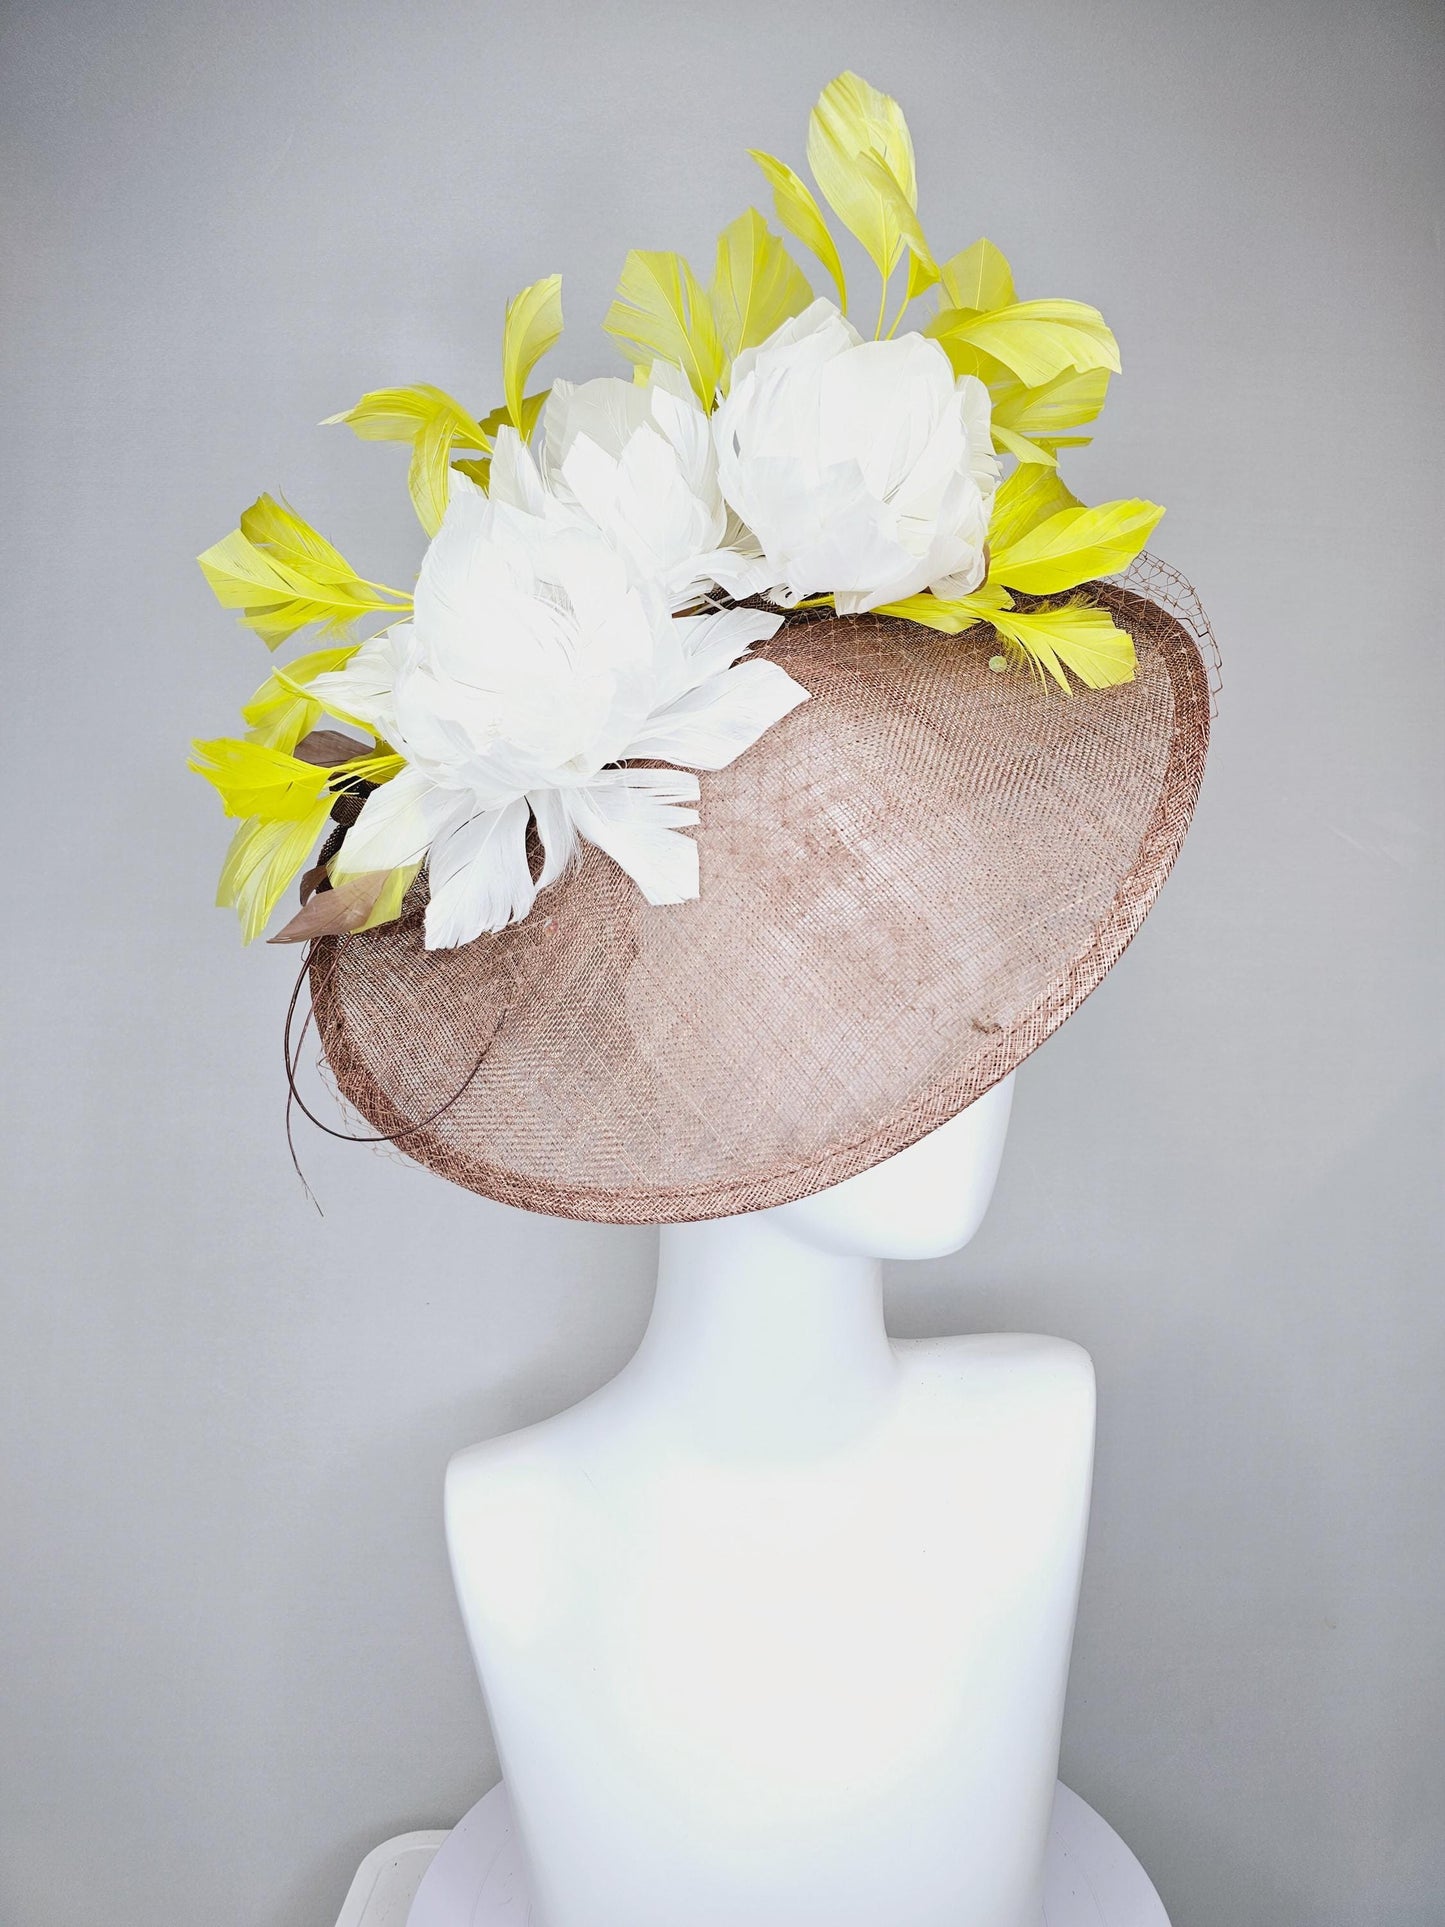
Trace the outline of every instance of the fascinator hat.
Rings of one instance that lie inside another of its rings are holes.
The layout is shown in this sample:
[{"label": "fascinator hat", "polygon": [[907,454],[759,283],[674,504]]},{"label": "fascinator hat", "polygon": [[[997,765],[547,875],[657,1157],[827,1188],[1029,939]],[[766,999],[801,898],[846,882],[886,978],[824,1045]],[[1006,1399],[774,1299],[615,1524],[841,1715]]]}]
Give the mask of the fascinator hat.
[{"label": "fascinator hat", "polygon": [[[560,277],[532,284],[507,305],[500,406],[479,417],[431,386],[376,391],[338,418],[364,437],[411,444],[410,493],[428,543],[413,592],[368,581],[287,504],[264,495],[200,562],[218,598],[274,649],[305,632],[322,643],[274,670],[244,710],[246,734],[196,744],[195,763],[239,822],[220,882],[249,939],[263,930],[299,873],[301,907],[271,940],[302,943],[317,1032],[340,1093],[377,1138],[480,1194],[551,1214],[619,1223],[692,1220],[780,1205],[851,1177],[934,1130],[1004,1077],[1084,1000],[1140,927],[1179,850],[1202,780],[1216,658],[1208,624],[1187,583],[1144,549],[1163,510],[1143,499],[1084,506],[1060,475],[1061,455],[1088,439],[1120,355],[1099,311],[1075,301],[1019,299],[1006,258],[987,240],[939,261],[920,226],[912,144],[898,104],[849,73],[826,87],[809,120],[808,163],[822,200],[875,264],[884,290],[870,337],[859,328],[832,226],[801,175],[757,153],[786,241],[753,209],[723,230],[707,285],[679,255],[633,251],[606,320],[634,375],[530,389],[532,371],[562,334]],[[828,293],[816,296],[792,250],[821,270]]]}]

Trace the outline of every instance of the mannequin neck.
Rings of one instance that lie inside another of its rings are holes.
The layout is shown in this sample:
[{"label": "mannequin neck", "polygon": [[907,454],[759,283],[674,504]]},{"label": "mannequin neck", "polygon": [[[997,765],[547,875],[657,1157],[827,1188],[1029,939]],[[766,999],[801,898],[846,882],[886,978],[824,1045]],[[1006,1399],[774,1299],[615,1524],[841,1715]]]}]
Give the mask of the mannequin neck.
[{"label": "mannequin neck", "polygon": [[875,1258],[828,1254],[788,1233],[767,1213],[662,1228],[655,1305],[642,1344],[624,1375],[633,1392],[686,1417],[689,1430],[725,1434],[740,1447],[832,1444],[873,1417],[892,1396],[897,1366],[883,1320],[881,1263]]}]

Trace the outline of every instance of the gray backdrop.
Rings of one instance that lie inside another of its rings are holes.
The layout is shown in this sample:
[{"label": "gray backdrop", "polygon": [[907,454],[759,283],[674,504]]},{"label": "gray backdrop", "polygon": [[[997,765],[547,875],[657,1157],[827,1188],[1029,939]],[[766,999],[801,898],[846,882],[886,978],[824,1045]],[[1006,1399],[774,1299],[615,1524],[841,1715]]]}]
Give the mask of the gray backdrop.
[{"label": "gray backdrop", "polygon": [[846,64],[903,98],[914,129],[931,234],[950,251],[986,231],[1016,258],[1025,292],[1096,300],[1123,338],[1126,373],[1074,478],[1093,497],[1146,492],[1170,506],[1156,546],[1197,581],[1225,646],[1227,687],[1192,841],[1142,938],[1080,1015],[1021,1074],[1014,1135],[992,1218],[966,1257],[892,1276],[896,1330],[1047,1329],[1091,1348],[1102,1390],[1097,1502],[1067,1725],[1064,1774],[1136,1844],[1180,1927],[1427,1927],[1442,1908],[1442,1338],[1437,1236],[1440,271],[1442,14],[1434,4],[875,3],[617,5],[15,0],[3,24],[5,701],[8,1270],[0,1342],[4,1378],[0,1918],[16,1927],[329,1927],[359,1857],[390,1833],[451,1822],[496,1774],[445,1571],[438,1489],[451,1450],[575,1400],[625,1360],[648,1313],[651,1234],[554,1223],[485,1204],[377,1152],[302,1139],[320,1219],[291,1173],[282,1134],[279,1026],[295,955],[241,944],[210,900],[226,834],[213,798],[183,767],[187,737],[224,732],[262,673],[262,646],[214,608],[192,560],[261,488],[281,490],[381,579],[405,580],[420,553],[398,452],[313,426],[372,386],[427,379],[491,403],[505,295],[554,267],[566,270],[571,375],[614,367],[599,321],[629,244],[707,252],[718,226],[760,195],[745,145],[800,159],[810,100]]}]

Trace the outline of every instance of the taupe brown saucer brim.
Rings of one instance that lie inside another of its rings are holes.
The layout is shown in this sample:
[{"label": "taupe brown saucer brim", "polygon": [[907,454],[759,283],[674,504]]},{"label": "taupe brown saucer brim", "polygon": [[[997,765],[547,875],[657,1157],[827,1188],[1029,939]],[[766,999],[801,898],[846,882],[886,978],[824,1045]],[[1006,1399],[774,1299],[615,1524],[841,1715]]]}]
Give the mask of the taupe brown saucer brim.
[{"label": "taupe brown saucer brim", "polygon": [[492,1199],[562,1217],[628,1223],[697,1220],[775,1206],[840,1182],[906,1147],[974,1101],[1036,1049],[1089,995],[1138,930],[1179,850],[1200,788],[1209,731],[1208,628],[1186,584],[1148,562],[1130,577],[1148,591],[1102,584],[1093,591],[1135,635],[1140,665],[1131,685],[1068,697],[1022,673],[989,670],[990,643],[872,617],[789,623],[767,649],[812,696],[727,770],[701,776],[700,901],[654,909],[597,849],[541,897],[524,923],[455,951],[425,951],[418,905],[399,923],[316,945],[310,976],[320,1034],[340,1091],[374,1128],[430,1169]]}]

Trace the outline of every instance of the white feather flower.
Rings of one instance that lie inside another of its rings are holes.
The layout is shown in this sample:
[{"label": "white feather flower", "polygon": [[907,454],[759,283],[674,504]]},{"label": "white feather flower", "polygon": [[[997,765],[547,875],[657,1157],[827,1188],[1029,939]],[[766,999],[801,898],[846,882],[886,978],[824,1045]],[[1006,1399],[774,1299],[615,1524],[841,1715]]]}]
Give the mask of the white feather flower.
[{"label": "white feather flower", "polygon": [[830,301],[819,300],[734,362],[730,392],[712,419],[723,495],[757,539],[768,561],[768,593],[789,607],[808,594],[832,591],[840,613],[859,613],[928,588],[945,597],[976,589],[985,574],[984,546],[999,470],[991,448],[989,391],[971,375],[956,379],[940,344],[913,332],[891,341],[864,341]]},{"label": "white feather flower", "polygon": [[764,586],[766,573],[758,547],[728,512],[719,484],[717,457],[707,418],[681,368],[657,361],[644,384],[613,378],[554,383],[542,413],[540,459],[536,461],[510,429],[500,435],[489,486],[492,499],[538,514],[547,513],[544,497],[590,521],[626,559],[634,581],[654,583],[676,608],[685,606],[714,583],[742,596]]},{"label": "white feather flower", "polygon": [[[564,507],[542,501],[540,514],[488,497],[460,475],[454,476],[444,521],[422,564],[412,621],[367,642],[343,670],[315,679],[311,692],[338,712],[372,724],[406,760],[405,769],[369,795],[332,868],[335,878],[397,868],[427,856],[430,890],[425,931],[427,948],[454,947],[525,916],[539,890],[561,874],[583,838],[612,856],[653,903],[675,903],[698,895],[698,850],[682,830],[697,821],[698,782],[687,770],[725,767],[807,696],[780,666],[762,659],[738,661],[751,645],[774,634],[781,618],[746,608],[675,618],[663,593],[636,579],[604,536]],[[534,821],[543,853],[537,877],[528,863],[527,832]],[[624,767],[634,759],[683,765],[683,769]],[[525,476],[522,463],[499,443],[499,455]]]}]

